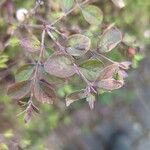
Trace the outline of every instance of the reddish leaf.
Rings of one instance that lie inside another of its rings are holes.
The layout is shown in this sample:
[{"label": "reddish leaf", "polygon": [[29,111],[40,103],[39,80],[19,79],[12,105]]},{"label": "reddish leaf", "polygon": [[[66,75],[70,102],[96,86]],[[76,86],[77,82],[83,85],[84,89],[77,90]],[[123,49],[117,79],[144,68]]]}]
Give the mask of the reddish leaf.
[{"label": "reddish leaf", "polygon": [[26,80],[26,81],[19,82],[11,85],[8,89],[7,94],[13,99],[20,99],[26,96],[30,93],[31,87],[31,81],[30,80]]},{"label": "reddish leaf", "polygon": [[106,80],[102,80],[96,83],[96,86],[103,89],[107,90],[111,90],[118,89],[122,87],[124,83],[123,81],[118,81],[114,79],[104,79]]},{"label": "reddish leaf", "polygon": [[82,99],[86,97],[86,95],[85,90],[78,90],[80,91],[76,91],[72,93],[66,97],[66,106],[68,106],[72,103],[80,99]]},{"label": "reddish leaf", "polygon": [[45,71],[51,75],[53,75],[57,77],[64,78],[70,77],[71,76],[75,74],[75,71],[73,65],[74,60],[69,55],[62,53],[64,54],[55,54],[50,57],[49,58],[44,64]]},{"label": "reddish leaf", "polygon": [[131,64],[131,62],[130,61],[127,61],[119,63],[119,67],[126,70],[129,69],[129,68]]},{"label": "reddish leaf", "polygon": [[44,103],[53,104],[53,103],[56,98],[56,97],[55,93],[50,84],[43,80],[39,80],[41,81],[37,81],[35,86],[34,87],[34,95],[36,99],[40,102]]},{"label": "reddish leaf", "polygon": [[112,28],[108,30],[101,36],[100,41],[98,45],[99,51],[105,53],[105,52],[109,52],[110,51],[118,45],[122,40],[122,33],[116,28]]},{"label": "reddish leaf", "polygon": [[40,41],[34,36],[30,36],[32,37],[25,38],[20,40],[20,44],[22,48],[29,52],[36,52],[40,50]]},{"label": "reddish leaf", "polygon": [[109,66],[108,66],[101,71],[97,79],[96,78],[96,82],[104,79],[113,78],[113,75],[119,71],[119,65],[117,64],[113,64]]}]

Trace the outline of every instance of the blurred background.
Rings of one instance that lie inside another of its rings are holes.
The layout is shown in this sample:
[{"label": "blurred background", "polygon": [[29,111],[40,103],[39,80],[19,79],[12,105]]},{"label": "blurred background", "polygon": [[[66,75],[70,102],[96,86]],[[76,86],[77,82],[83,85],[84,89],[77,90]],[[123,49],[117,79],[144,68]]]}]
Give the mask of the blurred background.
[{"label": "blurred background", "polygon": [[[57,106],[42,104],[40,106],[40,113],[33,118],[30,123],[25,124],[23,120],[23,115],[16,116],[22,111],[15,101],[11,100],[6,93],[7,86],[15,81],[14,75],[17,67],[23,64],[27,61],[24,56],[20,47],[17,43],[18,39],[12,34],[14,27],[17,23],[17,20],[15,16],[17,10],[21,8],[30,9],[35,5],[35,1],[31,0],[21,1],[23,0],[0,0],[0,83],[0,150],[83,150],[150,150],[150,18],[149,14],[150,10],[150,0],[125,0],[125,7],[119,8],[115,3],[110,0],[94,0],[93,4],[100,7],[104,14],[104,27],[113,23],[121,30],[124,36],[124,41],[128,44],[121,47],[122,51],[120,51],[120,46],[107,55],[114,60],[120,61],[123,60],[128,60],[132,61],[132,66],[128,73],[128,77],[124,87],[111,93],[105,93],[99,96],[99,97],[95,104],[95,109],[91,111],[85,100],[77,101],[67,108],[65,106],[65,101],[64,97],[75,89],[78,89],[77,85],[80,87],[80,81],[72,80],[70,84],[62,86],[58,89],[58,94],[60,98]],[[100,27],[91,27],[86,23],[78,10],[75,10],[68,19],[64,19],[58,26],[67,32],[76,33],[83,28],[97,33],[100,29]],[[44,6],[39,8],[39,14],[41,14],[50,21],[62,14],[61,7],[60,9],[61,1],[59,0],[45,0]],[[39,35],[39,31],[34,31],[35,35]],[[35,22],[35,18],[30,21]],[[74,83],[79,82],[78,84]]]}]

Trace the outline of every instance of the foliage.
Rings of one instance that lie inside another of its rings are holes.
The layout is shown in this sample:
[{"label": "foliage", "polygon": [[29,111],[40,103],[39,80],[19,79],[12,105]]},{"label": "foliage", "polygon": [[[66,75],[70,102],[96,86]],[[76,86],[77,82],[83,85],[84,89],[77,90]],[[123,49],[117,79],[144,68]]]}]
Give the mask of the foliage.
[{"label": "foliage", "polygon": [[[145,37],[144,33],[149,30],[149,26],[150,22],[149,17],[150,6],[149,0],[137,0],[133,1],[129,0],[124,0],[125,6],[121,9],[115,4],[115,0],[110,1],[106,0],[100,1],[92,0],[88,5],[93,5],[101,9],[103,20],[100,25],[90,25],[83,15],[82,10],[87,5],[83,5],[81,9],[77,7],[65,18],[65,14],[73,9],[76,4],[76,1],[60,0],[45,0],[43,5],[40,6],[33,15],[28,18],[28,16],[26,21],[21,23],[17,20],[15,13],[21,8],[25,8],[29,13],[35,5],[35,1],[31,1],[9,0],[11,12],[6,5],[2,7],[7,0],[1,0],[0,3],[1,10],[0,17],[0,29],[1,33],[0,38],[0,56],[6,55],[8,60],[4,63],[7,68],[0,68],[0,94],[1,130],[10,132],[9,128],[13,130],[15,134],[19,132],[21,138],[20,142],[21,148],[29,149],[35,144],[38,146],[34,149],[40,149],[42,146],[43,137],[47,136],[52,131],[58,126],[68,121],[73,109],[76,112],[86,104],[85,97],[81,102],[74,98],[75,103],[67,109],[63,107],[64,101],[64,97],[69,97],[78,91],[84,91],[86,85],[81,77],[76,74],[67,78],[60,78],[49,74],[45,71],[43,63],[48,60],[52,56],[54,52],[67,47],[68,52],[70,50],[67,45],[69,40],[68,38],[77,35],[86,36],[90,41],[90,50],[82,49],[83,44],[79,45],[79,47],[71,47],[76,49],[81,48],[78,52],[83,53],[82,57],[76,56],[70,56],[74,59],[81,71],[88,81],[94,82],[102,69],[111,64],[110,60],[121,62],[125,60],[131,61],[133,67],[138,67],[139,62],[143,57],[139,52],[139,44],[141,48],[140,52],[145,49],[145,45],[149,45],[150,37]],[[37,48],[41,42],[41,37],[40,37],[43,26],[51,23],[61,16],[63,16],[62,20],[56,23],[50,31],[47,31],[45,41],[45,49],[43,55],[42,62],[39,66],[39,76],[51,84],[49,88],[54,90],[57,97],[52,106],[44,104],[40,106],[33,96],[34,107],[38,113],[40,108],[40,114],[36,115],[30,124],[26,125],[25,126],[21,116],[16,117],[16,114],[25,113],[28,104],[29,96],[18,101],[12,100],[5,93],[7,85],[15,81],[13,77],[15,73],[15,79],[17,83],[27,80],[33,76],[38,57],[39,51]],[[98,48],[97,54],[94,54],[94,57],[89,57],[89,53],[93,54],[93,50],[97,50],[97,43],[100,42],[101,36],[104,32],[109,33],[113,29],[121,30],[122,40],[112,51],[105,53],[101,58],[101,53]],[[106,92],[102,89],[98,89],[99,97],[96,93],[96,103],[98,99],[101,104],[111,104],[115,101],[115,97],[118,97],[127,101],[132,101],[134,98],[133,90],[128,90],[126,86],[122,90],[118,90],[113,92]],[[23,46],[21,41],[24,41],[30,45],[30,47],[27,45]],[[118,74],[115,73],[113,77],[118,80]],[[127,80],[133,80],[131,74]],[[78,0],[79,3],[84,1]],[[52,37],[51,38],[47,36],[48,34]],[[19,107],[15,106],[19,103]],[[107,57],[107,61],[104,57],[103,56]],[[39,0],[40,3],[43,2]],[[125,76],[128,75],[124,73]]]},{"label": "foliage", "polygon": [[[16,74],[16,79],[17,83],[14,83],[8,87],[8,95],[13,99],[15,99],[25,107],[25,119],[24,117],[25,122],[29,122],[34,113],[34,112],[39,113],[39,109],[34,103],[40,102],[50,104],[56,103],[57,99],[57,90],[60,85],[66,84],[66,81],[73,80],[74,77],[80,78],[83,82],[84,87],[80,90],[74,91],[66,97],[66,105],[68,106],[73,102],[85,98],[92,110],[97,97],[102,90],[109,91],[121,88],[124,84],[124,79],[127,75],[126,70],[128,70],[131,63],[128,61],[115,61],[104,55],[121,45],[126,45],[124,42],[122,33],[114,24],[108,25],[104,28],[102,23],[104,17],[101,9],[88,0],[83,1],[73,0],[68,1],[64,0],[61,2],[55,2],[53,7],[57,12],[56,4],[58,4],[61,8],[59,16],[56,18],[50,14],[48,22],[41,14],[45,12],[40,12],[40,6],[44,10],[44,1],[39,0],[34,4],[35,6],[33,9],[29,10],[22,8],[16,11],[16,21],[10,13],[8,17],[12,17],[9,22],[14,25],[11,29],[11,34],[12,38],[10,38],[6,45],[16,46],[20,46],[26,55],[26,58],[30,61],[17,69]],[[65,28],[65,23],[62,25],[63,20],[69,18],[73,13],[77,13],[77,16],[84,18],[87,28],[84,32],[82,25],[78,26],[79,30],[74,33],[67,33],[69,28]],[[5,11],[5,7],[12,7],[9,13],[14,10],[14,3],[11,1],[6,1],[3,6]],[[113,1],[115,5],[121,8],[124,5],[122,1]],[[89,28],[94,27],[98,30],[96,37],[94,32]],[[51,82],[47,79],[52,77],[57,78]],[[62,80],[61,84],[58,86],[56,82],[58,80]],[[58,24],[64,26],[63,32]],[[36,32],[37,29],[41,33],[40,37]],[[50,49],[50,53],[47,48],[51,42]],[[35,98],[38,102],[33,102]],[[38,13],[40,17],[36,17]],[[90,36],[86,34],[90,32]],[[25,97],[27,101],[23,101]],[[47,78],[44,76],[47,75]]]}]

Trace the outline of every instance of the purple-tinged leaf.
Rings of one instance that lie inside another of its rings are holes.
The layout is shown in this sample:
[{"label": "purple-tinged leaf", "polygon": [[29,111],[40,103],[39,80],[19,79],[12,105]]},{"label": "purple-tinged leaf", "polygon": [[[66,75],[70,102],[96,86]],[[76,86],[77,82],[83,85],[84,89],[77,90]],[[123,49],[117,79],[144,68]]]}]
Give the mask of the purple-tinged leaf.
[{"label": "purple-tinged leaf", "polygon": [[68,106],[72,103],[79,100],[80,99],[82,99],[86,97],[86,95],[85,90],[78,90],[80,91],[76,91],[70,94],[66,97],[66,106]]},{"label": "purple-tinged leaf", "polygon": [[55,54],[50,57],[49,58],[44,64],[44,67],[45,71],[51,75],[53,75],[60,78],[66,78],[71,76],[75,74],[75,71],[73,65],[74,61],[72,57],[71,58],[68,54],[64,54],[65,53],[61,54]]},{"label": "purple-tinged leaf", "polygon": [[20,42],[21,47],[25,50],[29,52],[36,52],[40,50],[40,42],[35,36],[31,36],[31,37],[21,39]]},{"label": "purple-tinged leaf", "polygon": [[30,93],[31,89],[31,81],[29,80],[25,80],[27,81],[23,81],[21,82],[15,83],[9,86],[8,89],[7,94],[13,99],[20,99],[26,96]]},{"label": "purple-tinged leaf", "polygon": [[113,27],[114,28],[111,28],[105,32],[104,33],[101,37],[99,42],[98,45],[98,51],[104,53],[108,52],[110,51],[118,45],[122,40],[122,34],[117,28]]},{"label": "purple-tinged leaf", "polygon": [[130,61],[127,61],[119,63],[119,67],[122,69],[127,70],[129,69],[132,63]]},{"label": "purple-tinged leaf", "polygon": [[124,84],[124,82],[120,80],[120,81],[113,79],[105,79],[103,80],[102,80],[98,82],[95,83],[95,85],[99,88],[101,88],[105,90],[111,90],[109,91],[121,88]]},{"label": "purple-tinged leaf", "polygon": [[113,64],[108,66],[101,71],[97,79],[96,78],[96,82],[97,82],[104,79],[113,78],[113,75],[119,71],[119,66],[116,62],[116,64]]},{"label": "purple-tinged leaf", "polygon": [[34,87],[34,95],[37,100],[42,103],[44,103],[53,104],[53,103],[56,98],[55,92],[54,91],[50,84],[43,80],[39,80],[41,81],[37,81],[35,86]]},{"label": "purple-tinged leaf", "polygon": [[118,74],[119,74],[120,77],[122,77],[122,79],[129,77],[128,76],[127,72],[123,70],[119,70]]}]

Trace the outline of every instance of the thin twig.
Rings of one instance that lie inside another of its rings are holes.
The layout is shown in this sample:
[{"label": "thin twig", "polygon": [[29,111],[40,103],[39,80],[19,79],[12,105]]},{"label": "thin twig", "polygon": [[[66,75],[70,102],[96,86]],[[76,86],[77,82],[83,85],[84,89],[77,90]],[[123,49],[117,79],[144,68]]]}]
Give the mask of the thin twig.
[{"label": "thin twig", "polygon": [[[52,23],[49,25],[51,26],[55,25],[57,23],[63,19],[63,18],[67,16],[71,13],[77,8],[79,7],[78,3],[77,5],[76,3],[75,7],[74,7],[71,9],[65,14],[61,16]],[[81,3],[80,2],[80,8],[83,4],[84,5],[90,1],[91,0],[87,0],[85,1]]]}]

